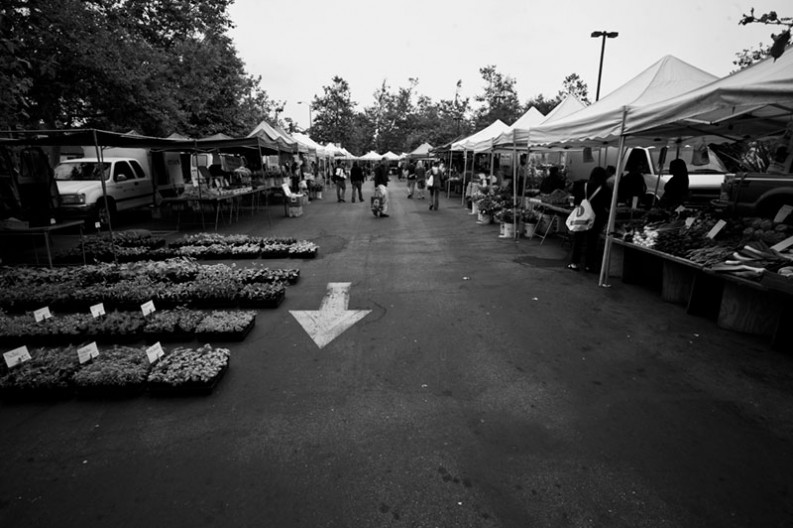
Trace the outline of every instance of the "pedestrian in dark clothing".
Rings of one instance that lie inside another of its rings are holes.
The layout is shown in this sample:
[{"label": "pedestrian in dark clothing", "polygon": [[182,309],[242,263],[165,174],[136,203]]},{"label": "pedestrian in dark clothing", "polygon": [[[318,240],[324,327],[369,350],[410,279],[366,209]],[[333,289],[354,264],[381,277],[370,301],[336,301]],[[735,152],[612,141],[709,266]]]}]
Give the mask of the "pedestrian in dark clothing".
[{"label": "pedestrian in dark clothing", "polygon": [[584,270],[589,271],[597,271],[600,261],[599,245],[601,232],[607,223],[611,199],[611,191],[607,184],[607,173],[604,167],[595,167],[592,171],[586,185],[586,197],[589,201],[595,214],[595,219],[592,228],[586,231],[573,232],[573,248],[571,260],[567,267],[574,271],[578,271],[582,255],[584,258]]},{"label": "pedestrian in dark clothing", "polygon": [[350,174],[350,180],[352,188],[352,203],[356,203],[356,190],[360,202],[363,202],[362,190],[362,186],[364,179],[364,175],[362,170],[357,161],[355,161],[352,166]]},{"label": "pedestrian in dark clothing", "polygon": [[670,162],[669,169],[672,177],[664,186],[664,192],[660,202],[660,206],[666,208],[674,208],[682,204],[687,199],[689,191],[689,177],[686,163],[681,159],[675,159]]}]

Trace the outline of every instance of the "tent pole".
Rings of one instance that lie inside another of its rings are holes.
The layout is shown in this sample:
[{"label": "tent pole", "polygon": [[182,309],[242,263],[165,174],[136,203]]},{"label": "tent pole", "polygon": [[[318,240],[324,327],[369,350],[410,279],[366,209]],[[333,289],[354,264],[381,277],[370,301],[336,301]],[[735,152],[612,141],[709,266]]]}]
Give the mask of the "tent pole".
[{"label": "tent pole", "polygon": [[103,204],[106,214],[111,244],[111,250],[113,255],[114,263],[118,264],[114,241],[114,236],[111,219],[110,210],[108,205],[106,185],[103,167],[103,156],[98,143],[97,130],[92,128],[92,133],[94,141],[94,145],[97,157],[97,168],[99,172],[103,197]]},{"label": "tent pole", "polygon": [[517,229],[518,224],[517,219],[518,208],[517,195],[517,166],[518,162],[517,155],[516,134],[516,130],[513,129],[513,158],[512,156],[513,174],[513,238],[517,240],[519,236]]},{"label": "tent pole", "polygon": [[[610,263],[610,255],[616,216],[617,202],[618,193],[621,176],[621,171],[618,169],[615,174],[615,179],[612,194],[606,230],[605,246],[601,266],[599,281],[599,286],[604,287],[611,287],[608,283],[608,279]],[[627,106],[624,106],[623,112],[618,151],[617,163],[617,167],[622,166],[622,159],[624,155],[625,137],[625,126],[627,114]]]},{"label": "tent pole", "polygon": [[466,186],[466,181],[467,159],[467,150],[463,150],[464,162],[463,172],[462,185],[462,197],[461,204],[465,206]]}]

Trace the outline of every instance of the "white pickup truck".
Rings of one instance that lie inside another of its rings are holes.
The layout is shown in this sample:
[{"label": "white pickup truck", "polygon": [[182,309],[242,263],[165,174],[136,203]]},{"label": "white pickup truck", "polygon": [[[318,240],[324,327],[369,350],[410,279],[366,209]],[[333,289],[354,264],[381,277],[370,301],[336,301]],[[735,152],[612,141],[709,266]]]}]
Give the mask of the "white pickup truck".
[{"label": "white pickup truck", "polygon": [[[693,165],[693,147],[682,147],[678,153],[676,148],[668,148],[663,166],[661,162],[661,149],[653,147],[635,147],[626,149],[622,168],[623,174],[635,164],[639,166],[647,188],[644,202],[649,204],[663,196],[664,186],[671,177],[668,171],[669,162],[678,157],[686,162],[689,174],[689,202],[693,203],[706,204],[719,197],[727,170],[714,152],[708,150],[708,162],[703,165]],[[605,160],[601,159],[602,154],[594,152],[592,161],[585,161],[580,151],[566,153],[568,176],[571,180],[588,179],[590,171],[596,166],[617,165],[617,148],[608,148],[605,153]]]},{"label": "white pickup truck", "polygon": [[[64,217],[76,217],[94,220],[105,220],[106,210],[113,217],[116,212],[155,204],[155,192],[151,176],[138,160],[131,158],[108,158],[102,158],[101,167],[97,158],[81,158],[63,161],[54,168],[54,175],[61,198],[62,205],[59,211]],[[105,180],[105,191],[103,192],[101,179]]]}]

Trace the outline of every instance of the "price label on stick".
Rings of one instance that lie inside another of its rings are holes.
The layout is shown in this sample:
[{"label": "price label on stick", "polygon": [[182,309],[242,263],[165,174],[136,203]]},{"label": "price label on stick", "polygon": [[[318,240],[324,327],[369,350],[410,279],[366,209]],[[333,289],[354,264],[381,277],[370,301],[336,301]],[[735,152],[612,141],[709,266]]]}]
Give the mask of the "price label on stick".
[{"label": "price label on stick", "polygon": [[34,316],[36,323],[41,321],[52,317],[50,311],[48,307],[44,307],[34,311]]},{"label": "price label on stick", "polygon": [[632,198],[631,209],[635,210],[638,206],[638,202],[639,198],[638,196],[633,196]]},{"label": "price label on stick", "polygon": [[153,345],[147,348],[146,352],[149,360],[150,364],[154,363],[162,357],[164,356],[164,352],[159,341]]},{"label": "price label on stick", "polygon": [[789,247],[793,246],[793,236],[791,236],[784,240],[771,247],[771,249],[780,252],[778,251],[783,251]]},{"label": "price label on stick", "polygon": [[91,344],[85,346],[78,349],[78,357],[80,364],[86,363],[92,359],[98,357],[99,353],[98,348],[96,342],[89,343]]},{"label": "price label on stick", "polygon": [[153,301],[147,301],[147,302],[141,305],[142,312],[144,316],[144,317],[152,313],[156,310]]},{"label": "price label on stick", "polygon": [[793,205],[786,204],[781,207],[774,218],[773,223],[780,223],[784,222],[789,215],[793,212]]},{"label": "price label on stick", "polygon": [[31,359],[29,352],[26,346],[22,346],[12,350],[3,354],[6,364],[8,368],[12,368],[21,364],[22,363]]},{"label": "price label on stick", "polygon": [[106,313],[102,302],[98,304],[90,306],[91,313],[94,318],[98,318],[100,316],[105,315],[105,312]]},{"label": "price label on stick", "polygon": [[691,227],[695,222],[695,217],[688,217],[685,222],[685,226],[687,229]]},{"label": "price label on stick", "polygon": [[719,220],[714,226],[708,233],[706,236],[707,238],[714,239],[722,229],[726,226],[726,222],[723,220]]}]

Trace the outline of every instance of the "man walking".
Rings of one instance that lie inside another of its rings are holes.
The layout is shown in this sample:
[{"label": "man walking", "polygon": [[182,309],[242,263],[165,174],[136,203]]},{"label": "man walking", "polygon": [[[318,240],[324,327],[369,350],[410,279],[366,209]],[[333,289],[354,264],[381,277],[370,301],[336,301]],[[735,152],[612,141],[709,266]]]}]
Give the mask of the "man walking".
[{"label": "man walking", "polygon": [[356,190],[360,202],[363,202],[362,190],[362,186],[364,179],[363,172],[357,161],[354,161],[351,169],[350,176],[351,187],[352,195],[352,203],[356,203]]}]

